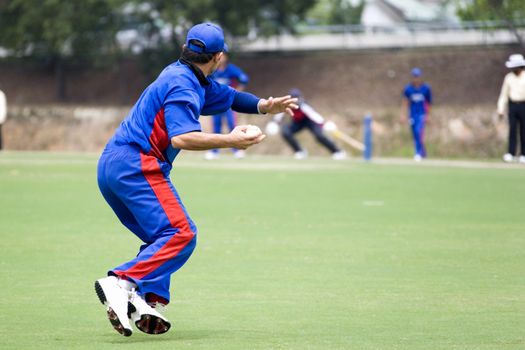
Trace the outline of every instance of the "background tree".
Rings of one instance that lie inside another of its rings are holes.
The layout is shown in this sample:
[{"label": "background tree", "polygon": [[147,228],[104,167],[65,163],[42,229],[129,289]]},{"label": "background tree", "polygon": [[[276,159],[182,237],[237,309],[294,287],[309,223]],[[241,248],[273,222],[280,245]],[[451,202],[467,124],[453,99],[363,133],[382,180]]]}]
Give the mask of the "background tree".
[{"label": "background tree", "polygon": [[228,36],[242,37],[251,33],[260,36],[268,36],[280,33],[284,31],[293,33],[295,25],[302,20],[309,9],[315,4],[317,0],[246,0],[242,1],[232,0],[194,0],[190,1],[178,0],[173,1],[159,0],[152,0],[147,2],[136,0],[128,4],[130,8],[127,17],[139,31],[144,41],[150,44],[142,49],[141,59],[145,71],[151,75],[157,74],[159,68],[179,57],[187,30],[194,24],[204,21],[211,21],[220,24]]},{"label": "background tree", "polygon": [[331,5],[330,22],[333,24],[359,24],[361,21],[361,17],[365,4],[364,0],[358,1],[354,4],[348,0],[331,0]]},{"label": "background tree", "polygon": [[322,25],[340,25],[351,24],[353,25],[361,23],[361,17],[365,4],[365,0],[318,0],[315,5],[308,12],[306,16],[310,23]]},{"label": "background tree", "polygon": [[316,4],[316,0],[258,0],[259,8],[260,10],[254,19],[257,26],[261,29],[260,33],[265,36],[281,33],[284,31],[295,33],[295,25],[303,19],[310,8],[311,8]]},{"label": "background tree", "polygon": [[46,67],[54,70],[57,84],[57,97],[61,100],[67,99],[66,74],[68,67],[72,64],[94,65],[107,62],[107,58],[116,53],[115,34],[119,27],[119,21],[118,10],[122,4],[122,0],[86,0],[80,1],[58,0],[43,0],[39,1],[25,0],[0,1],[0,46],[9,49],[16,57],[25,58],[45,63]]},{"label": "background tree", "polygon": [[459,3],[458,14],[462,20],[470,21],[489,20],[501,20],[505,22],[508,28],[514,35],[519,44],[525,49],[525,44],[522,36],[516,27],[516,23],[520,21],[523,22],[525,19],[525,0],[470,0],[461,2]]},{"label": "background tree", "polygon": [[[61,101],[67,98],[66,77],[67,70],[74,66],[87,67],[115,63],[122,55],[129,54],[135,55],[139,52],[145,71],[155,76],[161,67],[173,61],[179,57],[184,38],[187,31],[193,24],[204,21],[212,21],[221,24],[228,36],[244,36],[249,33],[266,36],[283,32],[294,32],[295,25],[304,18],[307,11],[315,4],[316,0],[160,0],[84,0],[80,1],[62,0],[0,0],[0,46],[10,50],[12,56],[45,64],[48,69],[54,70],[57,84],[57,96]],[[122,33],[126,28],[136,32],[136,44],[131,48],[138,48],[138,51],[125,52],[117,34]]]}]

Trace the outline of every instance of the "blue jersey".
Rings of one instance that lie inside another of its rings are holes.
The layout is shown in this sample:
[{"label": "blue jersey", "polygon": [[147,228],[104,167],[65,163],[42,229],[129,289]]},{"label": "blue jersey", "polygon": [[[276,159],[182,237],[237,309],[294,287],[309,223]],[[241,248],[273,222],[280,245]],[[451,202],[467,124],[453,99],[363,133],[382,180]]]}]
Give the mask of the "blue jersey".
[{"label": "blue jersey", "polygon": [[218,83],[207,77],[187,64],[178,61],[166,67],[154,82],[146,88],[107,146],[109,148],[121,145],[132,145],[138,147],[142,153],[152,155],[161,161],[165,161],[171,164],[181,150],[172,147],[170,139],[175,136],[195,131],[201,131],[201,126],[199,120],[200,114],[209,115],[223,112],[231,108],[235,92],[233,88]]},{"label": "blue jersey", "polygon": [[228,63],[224,69],[220,70],[220,69],[216,70],[212,76],[212,79],[222,84],[230,86],[235,88],[239,84],[245,85],[249,82],[249,77],[237,66],[233,64]]},{"label": "blue jersey", "polygon": [[411,84],[408,84],[405,88],[404,93],[404,97],[406,97],[409,103],[410,117],[413,118],[418,118],[427,114],[428,106],[432,104],[432,95],[430,86],[425,83],[418,87]]}]

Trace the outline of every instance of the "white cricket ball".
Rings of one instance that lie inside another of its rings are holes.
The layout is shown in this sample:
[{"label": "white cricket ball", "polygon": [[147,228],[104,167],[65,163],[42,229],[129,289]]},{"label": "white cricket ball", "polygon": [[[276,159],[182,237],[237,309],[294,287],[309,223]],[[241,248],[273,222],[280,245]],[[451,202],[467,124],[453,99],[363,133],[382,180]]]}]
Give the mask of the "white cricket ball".
[{"label": "white cricket ball", "polygon": [[323,130],[327,132],[332,132],[336,130],[337,128],[336,124],[332,121],[326,121],[323,126]]},{"label": "white cricket ball", "polygon": [[258,136],[262,134],[262,132],[260,128],[254,125],[248,125],[247,129],[245,131],[246,135],[250,137],[253,137]]},{"label": "white cricket ball", "polygon": [[279,133],[279,125],[278,123],[274,121],[269,121],[271,122],[268,122],[265,128],[265,132],[266,134],[271,136],[275,135]]}]

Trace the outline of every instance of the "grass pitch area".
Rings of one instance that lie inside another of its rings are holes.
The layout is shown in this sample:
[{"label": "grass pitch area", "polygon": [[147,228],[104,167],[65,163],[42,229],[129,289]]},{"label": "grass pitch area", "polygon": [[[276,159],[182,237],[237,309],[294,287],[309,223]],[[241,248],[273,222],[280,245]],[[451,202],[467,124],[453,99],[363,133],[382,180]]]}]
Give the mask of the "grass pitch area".
[{"label": "grass pitch area", "polygon": [[183,155],[172,172],[173,180],[199,229],[199,242],[192,258],[172,279],[173,301],[167,314],[173,325],[168,334],[150,337],[137,331],[128,339],[113,331],[93,290],[93,281],[105,275],[106,270],[134,256],[140,242],[120,224],[99,193],[96,183],[96,156],[35,153],[4,153],[0,155],[0,279],[2,283],[0,342],[1,349],[149,349],[488,349],[525,349],[525,168],[517,166],[506,169],[474,169],[418,165],[364,164],[358,161],[335,162],[317,159],[298,162],[283,158],[229,159],[206,163],[200,156]]}]

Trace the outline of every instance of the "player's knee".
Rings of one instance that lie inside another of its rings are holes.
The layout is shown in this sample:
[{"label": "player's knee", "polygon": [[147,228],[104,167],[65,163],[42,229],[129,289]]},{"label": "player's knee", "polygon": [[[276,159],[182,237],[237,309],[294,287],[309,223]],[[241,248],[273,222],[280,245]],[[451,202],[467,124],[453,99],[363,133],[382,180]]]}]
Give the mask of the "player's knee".
[{"label": "player's knee", "polygon": [[183,248],[181,253],[189,257],[192,254],[196,247],[197,241],[197,234],[193,232],[183,235],[182,239],[181,239],[180,243]]},{"label": "player's knee", "polygon": [[187,245],[187,249],[191,252],[195,249],[197,242],[197,234],[193,233],[193,237],[191,239],[188,243]]},{"label": "player's knee", "polygon": [[328,138],[322,134],[317,134],[316,132],[315,137],[317,141],[317,142],[322,143],[330,143],[330,139],[329,141]]},{"label": "player's knee", "polygon": [[180,231],[175,234],[175,235],[179,245],[183,247],[185,254],[191,254],[195,248],[196,247],[197,239],[197,234],[193,230],[189,229],[188,230]]},{"label": "player's knee", "polygon": [[186,242],[190,243],[189,242],[193,241],[196,236],[196,232],[194,232],[191,228],[187,228],[187,229],[180,230],[175,234],[178,235],[180,240]]},{"label": "player's knee", "polygon": [[284,126],[286,127],[283,127],[281,132],[283,136],[283,137],[288,138],[292,136],[293,135],[290,129],[291,128]]}]

